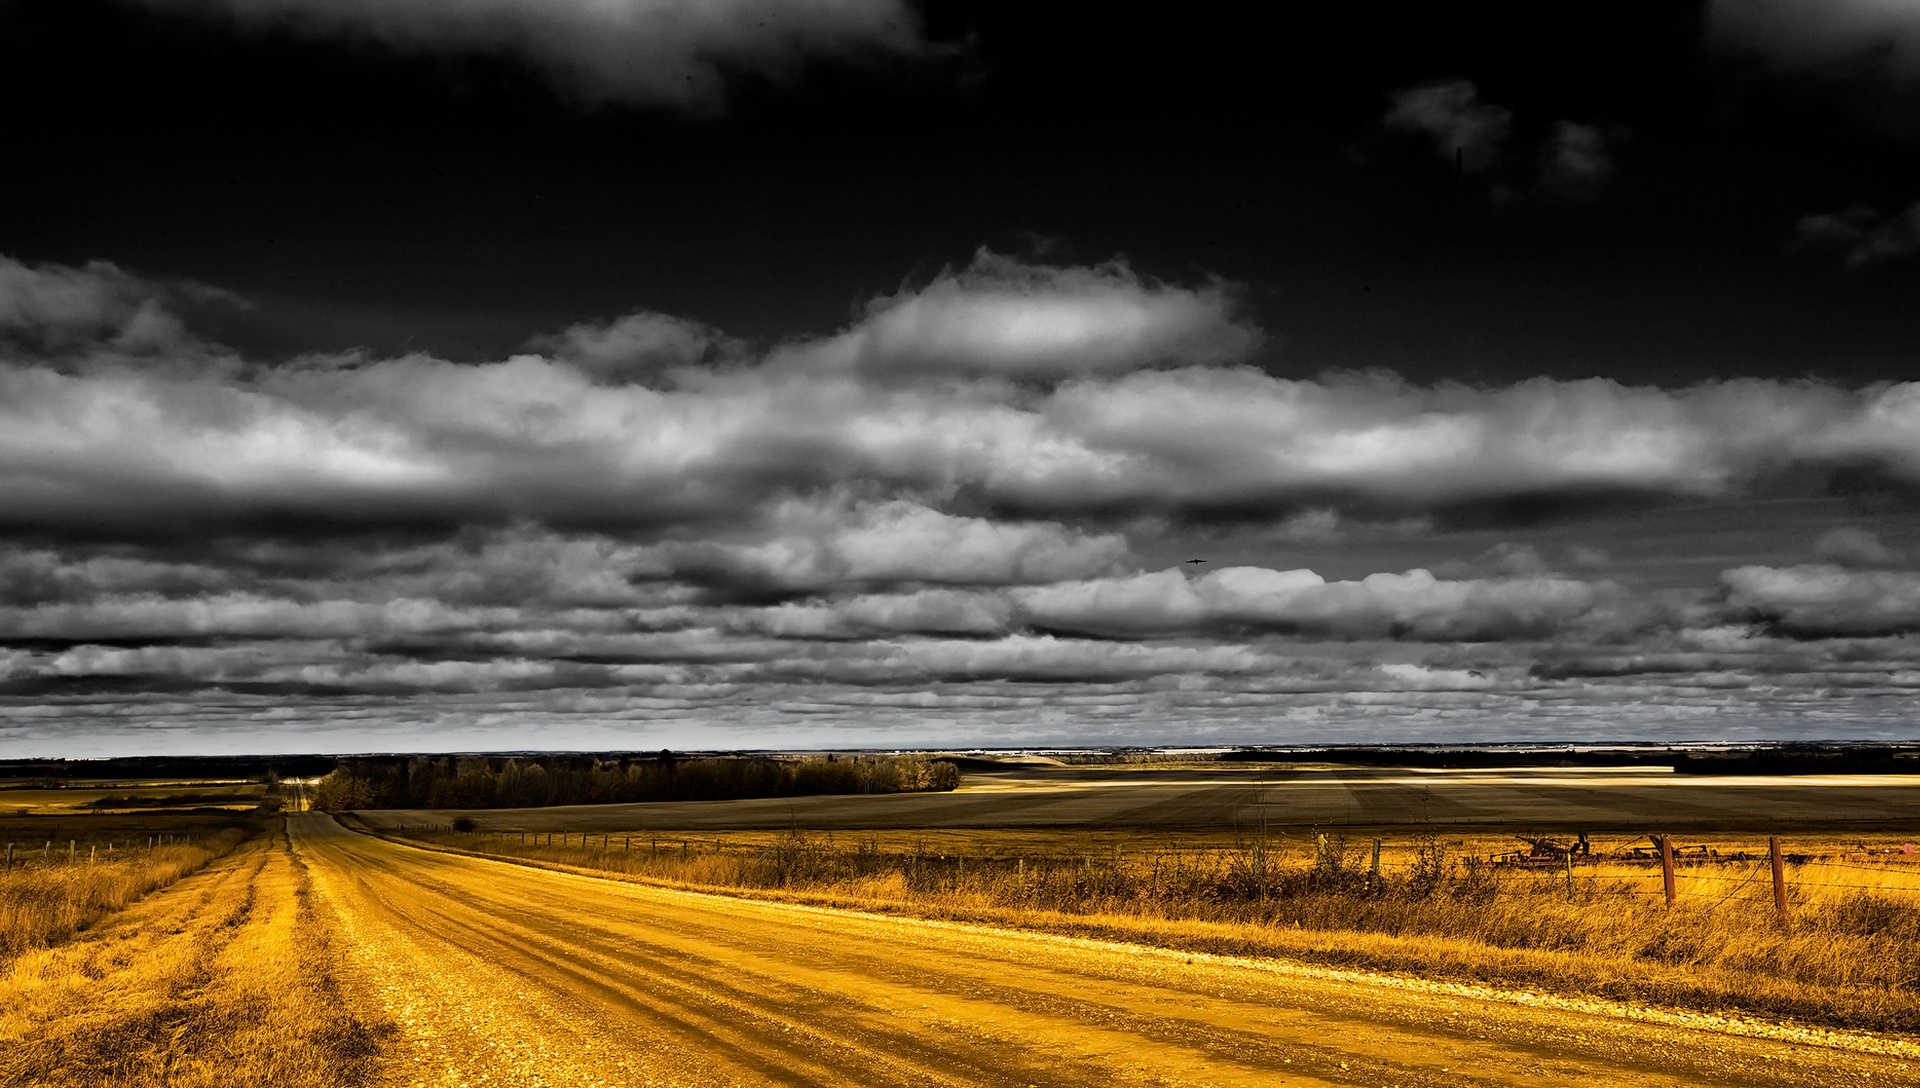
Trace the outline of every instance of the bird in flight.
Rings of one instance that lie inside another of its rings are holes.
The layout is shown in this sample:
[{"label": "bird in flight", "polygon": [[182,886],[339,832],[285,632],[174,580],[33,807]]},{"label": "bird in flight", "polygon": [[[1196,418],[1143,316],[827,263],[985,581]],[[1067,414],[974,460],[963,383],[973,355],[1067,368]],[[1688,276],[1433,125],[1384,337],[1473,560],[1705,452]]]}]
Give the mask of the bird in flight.
[{"label": "bird in flight", "polygon": [[1184,561],[1188,564],[1203,564],[1207,563],[1207,560],[1195,558]]}]

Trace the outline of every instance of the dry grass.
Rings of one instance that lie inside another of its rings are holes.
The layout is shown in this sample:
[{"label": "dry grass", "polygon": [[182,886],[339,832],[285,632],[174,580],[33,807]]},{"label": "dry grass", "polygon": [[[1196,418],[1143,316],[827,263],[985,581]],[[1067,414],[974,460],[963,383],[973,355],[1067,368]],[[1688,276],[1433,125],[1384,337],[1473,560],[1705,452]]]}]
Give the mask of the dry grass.
[{"label": "dry grass", "polygon": [[39,850],[21,855],[12,870],[0,874],[0,966],[31,950],[60,943],[105,916],[121,910],[156,889],[162,888],[229,852],[255,832],[243,827],[226,827],[182,843],[157,845],[152,848],[124,846],[109,856],[92,847],[76,852],[76,861],[68,863],[66,846],[44,861]]},{"label": "dry grass", "polygon": [[[677,884],[1144,941],[1211,951],[1284,955],[1325,963],[1717,1010],[1729,1009],[1853,1027],[1920,1031],[1915,947],[1920,947],[1920,863],[1862,855],[1790,866],[1791,922],[1779,925],[1765,861],[1681,867],[1678,906],[1667,909],[1657,867],[1602,862],[1566,872],[1495,869],[1466,851],[1512,842],[1403,838],[1384,851],[1380,875],[1372,875],[1370,844],[1265,837],[1173,843],[1135,834],[1047,836],[1026,832],[900,832],[837,838],[796,831],[732,835],[578,834],[523,844],[517,834],[432,832],[420,836],[447,845]],[[1765,840],[1721,844],[1759,853]]]},{"label": "dry grass", "polygon": [[372,1082],[388,1026],[354,1016],[337,980],[339,960],[327,919],[317,914],[304,870],[281,839],[255,838],[200,876],[153,895],[78,941],[20,956],[0,979],[0,1083],[65,1088],[210,1088],[236,1085],[347,1088]]}]

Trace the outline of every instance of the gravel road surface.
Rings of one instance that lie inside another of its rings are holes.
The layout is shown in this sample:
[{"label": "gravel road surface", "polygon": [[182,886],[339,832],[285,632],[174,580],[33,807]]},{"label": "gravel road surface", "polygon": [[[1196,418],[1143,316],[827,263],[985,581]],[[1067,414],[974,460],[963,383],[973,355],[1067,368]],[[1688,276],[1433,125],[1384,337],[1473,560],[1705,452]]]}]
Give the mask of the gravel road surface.
[{"label": "gravel road surface", "polygon": [[607,880],[413,847],[347,831],[322,813],[290,816],[291,839],[351,947],[353,986],[402,1026],[392,1083],[434,1085],[1010,1085],[1376,1085],[1724,1085],[1753,1086],[1920,1085],[1920,1050],[1904,1041],[1829,1033],[1818,1042],[1770,1037],[1750,1027],[1636,1022],[1597,1002],[1590,1011],[1439,991],[1394,979],[968,925],[745,900]]}]

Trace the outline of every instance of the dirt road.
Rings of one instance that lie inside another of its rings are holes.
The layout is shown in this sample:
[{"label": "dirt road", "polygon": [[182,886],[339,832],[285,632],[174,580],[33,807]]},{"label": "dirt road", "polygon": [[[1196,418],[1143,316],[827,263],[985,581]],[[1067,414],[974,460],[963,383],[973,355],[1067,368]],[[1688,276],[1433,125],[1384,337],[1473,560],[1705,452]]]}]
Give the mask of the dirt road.
[{"label": "dirt road", "polygon": [[290,816],[291,841],[350,950],[349,989],[380,1003],[401,1028],[391,1081],[426,1085],[1102,1085],[1740,1085],[1920,1085],[1920,1050],[1845,1038],[1824,1046],[1429,991],[1355,975],[962,925],[699,895],[429,851],[347,832],[324,814]]}]

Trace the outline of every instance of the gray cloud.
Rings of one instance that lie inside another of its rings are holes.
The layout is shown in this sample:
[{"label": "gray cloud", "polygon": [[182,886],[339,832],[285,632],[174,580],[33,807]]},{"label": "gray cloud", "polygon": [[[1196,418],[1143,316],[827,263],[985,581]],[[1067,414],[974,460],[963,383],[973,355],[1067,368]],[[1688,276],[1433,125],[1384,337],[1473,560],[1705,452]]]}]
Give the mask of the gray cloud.
[{"label": "gray cloud", "polygon": [[1510,109],[1481,100],[1477,86],[1466,80],[1453,80],[1424,84],[1396,91],[1383,121],[1388,127],[1424,135],[1432,141],[1437,152],[1449,162],[1459,162],[1465,171],[1483,173],[1498,169],[1512,130],[1513,115]]},{"label": "gray cloud", "polygon": [[1884,566],[1903,558],[1900,553],[1888,547],[1873,532],[1855,527],[1838,527],[1822,533],[1814,542],[1814,549],[1817,554],[1844,564],[1863,567]]},{"label": "gray cloud", "polygon": [[912,8],[899,0],[819,0],[802,5],[772,0],[375,0],[141,0],[154,8],[227,17],[249,26],[286,28],[315,36],[376,41],[396,48],[432,52],[515,53],[541,66],[555,82],[586,97],[706,109],[719,102],[726,77],[739,72],[780,77],[811,57],[858,57],[865,54],[924,55],[930,52]]},{"label": "gray cloud", "polygon": [[1092,267],[1058,268],[1033,266],[981,250],[966,269],[944,271],[928,285],[872,301],[856,327],[836,337],[795,346],[776,357],[776,363],[829,370],[858,369],[876,377],[922,374],[948,376],[971,374],[1041,379],[1135,370],[1152,365],[1213,365],[1243,361],[1262,340],[1259,331],[1235,316],[1231,294],[1219,281],[1191,289],[1145,281],[1119,260]]},{"label": "gray cloud", "polygon": [[1920,251],[1920,202],[1899,213],[1886,216],[1871,208],[1857,207],[1838,212],[1813,215],[1801,219],[1795,227],[1800,244],[1835,249],[1841,252],[1848,268],[1858,268],[1908,257]]},{"label": "gray cloud", "polygon": [[189,333],[176,310],[182,303],[216,303],[244,307],[244,301],[224,290],[191,282],[164,283],[141,278],[107,261],[93,261],[80,268],[51,264],[31,266],[0,254],[0,349],[9,346],[55,357],[79,350],[145,357],[161,353],[203,356],[210,348]]},{"label": "gray cloud", "polygon": [[1853,570],[1830,564],[1812,564],[1787,567],[1745,566],[1722,573],[1732,608],[1746,610],[1782,631],[1802,637],[1868,636],[1906,633],[1920,628],[1920,574],[1907,571]]},{"label": "gray cloud", "polygon": [[1920,76],[1920,10],[1899,0],[1711,0],[1706,13],[1710,38],[1723,46],[1756,50],[1783,67],[1794,68],[1845,64],[1860,70],[1879,70],[1905,79]]},{"label": "gray cloud", "polygon": [[609,382],[655,383],[673,369],[725,361],[743,354],[746,346],[701,323],[668,315],[642,311],[631,313],[610,321],[577,323],[557,335],[535,336],[527,346]]},{"label": "gray cloud", "polygon": [[[1642,559],[1528,528],[1530,506],[1576,516],[1612,501],[1731,504],[1773,480],[1842,470],[1920,485],[1920,386],[1736,381],[1673,389],[1541,380],[1500,387],[1421,386],[1373,373],[1280,378],[1247,364],[1261,336],[1234,308],[1231,285],[1155,283],[1117,263],[1066,269],[988,256],[872,303],[840,331],[751,346],[697,322],[644,311],[532,338],[523,354],[477,363],[355,352],[265,364],[195,336],[190,292],[106,266],[0,265],[0,746],[71,751],[67,730],[146,747],[263,744],[280,720],[301,724],[291,747],[394,747],[393,731],[457,746],[750,743],[885,741],[889,713],[912,722],[917,740],[1165,735],[1277,740],[1287,730],[1552,729],[1678,729],[1739,710],[1768,722],[1840,713],[1804,693],[1845,690],[1858,721],[1877,721],[1874,699],[1920,686],[1920,657],[1896,635],[1920,618],[1920,596],[1887,547],[1861,531],[1828,533],[1815,548],[1854,566],[1739,567],[1694,590],[1649,588]],[[1218,565],[1149,570],[1200,539]],[[1447,528],[1474,510],[1491,510],[1500,535]]]},{"label": "gray cloud", "polygon": [[[937,509],[956,500],[1038,521],[1089,514],[1288,519],[1307,511],[1380,518],[1571,496],[1722,498],[1773,472],[1867,467],[1907,483],[1920,482],[1920,383],[1849,390],[1808,383],[1733,380],[1677,390],[1540,379],[1502,388],[1419,387],[1377,374],[1290,379],[1224,363],[1251,340],[1219,310],[1217,288],[1147,287],[1111,268],[1021,271],[1016,295],[943,276],[924,295],[896,296],[843,334],[675,368],[661,389],[580,361],[610,343],[654,345],[630,321],[564,333],[549,350],[484,364],[348,355],[259,367],[197,344],[154,360],[125,358],[114,326],[52,365],[31,350],[15,350],[0,370],[0,523],[39,528],[116,525],[125,533],[291,518],[360,529],[527,520],[666,532],[677,526],[750,526],[849,494]],[[636,326],[690,352],[710,350],[720,335],[647,317]],[[1077,375],[1041,388],[1001,378],[1034,372]],[[8,312],[32,313],[15,292]]]},{"label": "gray cloud", "polygon": [[1548,138],[1541,148],[1540,185],[1547,193],[1569,199],[1584,199],[1593,197],[1606,187],[1614,174],[1613,145],[1620,138],[1595,126],[1560,119],[1552,125]]},{"label": "gray cloud", "polygon": [[1447,581],[1424,570],[1374,574],[1358,580],[1330,582],[1311,570],[1280,571],[1253,567],[1226,567],[1190,580],[1176,570],[1012,591],[1027,617],[1043,627],[1106,636],[1161,635],[1223,627],[1244,627],[1343,639],[1413,639],[1427,641],[1477,641],[1551,637],[1580,625],[1597,626],[1622,596],[1617,586],[1540,575]]},{"label": "gray cloud", "polygon": [[[1482,176],[1491,182],[1493,195],[1501,203],[1539,197],[1560,201],[1590,200],[1600,195],[1614,175],[1614,149],[1628,133],[1622,126],[1609,128],[1563,119],[1554,121],[1530,153],[1526,148],[1537,141],[1516,139],[1513,111],[1481,98],[1477,85],[1463,79],[1422,84],[1395,92],[1382,122],[1386,129],[1420,135],[1431,142],[1437,154],[1464,173]],[[1524,157],[1529,154],[1538,162],[1529,178]]]}]

